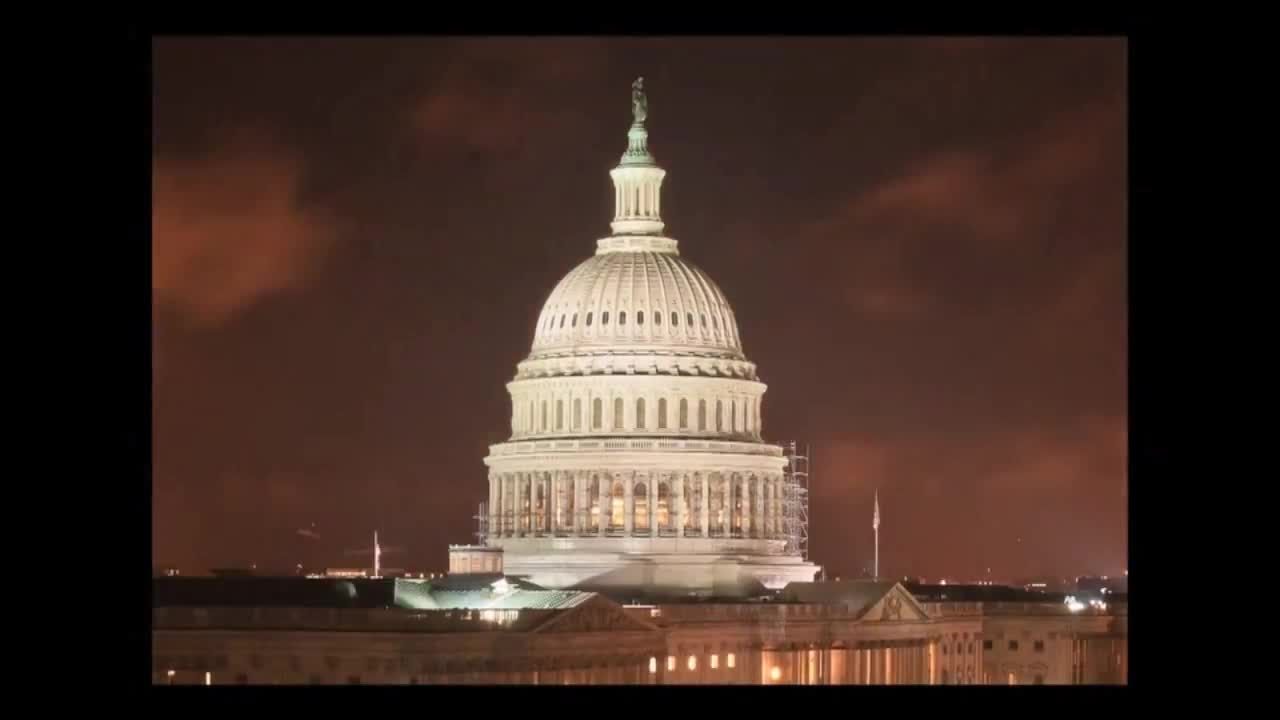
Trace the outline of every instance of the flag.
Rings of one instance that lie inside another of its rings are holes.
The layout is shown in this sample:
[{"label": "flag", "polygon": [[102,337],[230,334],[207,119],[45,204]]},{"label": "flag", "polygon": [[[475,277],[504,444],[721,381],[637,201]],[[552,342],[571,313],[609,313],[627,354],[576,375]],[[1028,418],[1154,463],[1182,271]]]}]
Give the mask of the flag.
[{"label": "flag", "polygon": [[880,511],[878,501],[878,490],[875,496],[875,501],[873,519],[873,529],[878,530],[880,523]]}]

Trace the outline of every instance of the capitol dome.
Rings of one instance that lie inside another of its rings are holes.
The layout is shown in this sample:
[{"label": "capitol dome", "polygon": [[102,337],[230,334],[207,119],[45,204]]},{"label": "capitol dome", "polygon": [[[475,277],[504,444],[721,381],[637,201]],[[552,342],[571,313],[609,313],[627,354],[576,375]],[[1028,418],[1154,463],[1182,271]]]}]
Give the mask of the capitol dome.
[{"label": "capitol dome", "polygon": [[510,440],[489,447],[489,500],[483,511],[485,544],[502,549],[507,572],[546,587],[591,589],[637,597],[704,595],[749,595],[793,581],[812,580],[818,568],[804,560],[799,545],[797,493],[782,447],[763,441],[761,403],[767,388],[744,353],[736,319],[727,299],[707,273],[681,255],[677,240],[666,236],[660,210],[664,173],[648,150],[647,103],[639,81],[633,88],[633,122],[621,162],[612,172],[616,208],[609,236],[597,241],[594,254],[574,267],[551,291],[536,322],[531,350],[507,385],[512,401]]},{"label": "capitol dome", "polygon": [[559,282],[546,301],[539,319],[532,349],[532,358],[603,351],[637,353],[677,353],[710,357],[744,359],[733,312],[722,291],[703,270],[679,255],[671,240],[668,250],[651,238],[623,245],[610,239],[602,240],[596,254],[578,265]]}]

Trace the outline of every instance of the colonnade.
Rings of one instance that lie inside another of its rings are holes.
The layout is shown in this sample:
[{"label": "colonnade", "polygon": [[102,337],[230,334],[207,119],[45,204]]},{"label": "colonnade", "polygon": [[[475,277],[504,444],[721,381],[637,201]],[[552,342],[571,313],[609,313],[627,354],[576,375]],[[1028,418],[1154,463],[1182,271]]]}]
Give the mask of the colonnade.
[{"label": "colonnade", "polygon": [[726,472],[638,471],[587,471],[494,473],[489,476],[489,537],[608,536],[778,538],[784,537],[784,475]]}]

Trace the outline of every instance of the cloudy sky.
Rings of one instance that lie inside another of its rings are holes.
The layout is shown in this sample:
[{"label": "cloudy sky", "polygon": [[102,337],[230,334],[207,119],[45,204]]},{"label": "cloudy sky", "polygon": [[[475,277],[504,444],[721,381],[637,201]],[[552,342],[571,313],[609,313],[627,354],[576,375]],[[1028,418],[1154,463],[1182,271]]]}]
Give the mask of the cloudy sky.
[{"label": "cloudy sky", "polygon": [[[647,78],[651,149],[666,170],[662,213],[682,252],[716,279],[735,308],[746,352],[769,387],[763,407],[766,436],[813,445],[812,549],[833,575],[856,575],[871,564],[871,498],[878,487],[882,507],[881,560],[884,574],[961,577],[1121,572],[1127,553],[1126,46],[1120,39],[510,38],[294,39],[159,39],[153,61],[154,560],[193,572],[214,566],[352,565],[343,550],[366,545],[373,530],[405,552],[387,563],[444,570],[446,544],[470,541],[476,504],[488,493],[482,456],[510,430],[507,383],[530,347],[535,319],[552,286],[607,234],[613,196],[608,174],[626,145],[632,79]],[[295,534],[314,522],[319,541]]]}]

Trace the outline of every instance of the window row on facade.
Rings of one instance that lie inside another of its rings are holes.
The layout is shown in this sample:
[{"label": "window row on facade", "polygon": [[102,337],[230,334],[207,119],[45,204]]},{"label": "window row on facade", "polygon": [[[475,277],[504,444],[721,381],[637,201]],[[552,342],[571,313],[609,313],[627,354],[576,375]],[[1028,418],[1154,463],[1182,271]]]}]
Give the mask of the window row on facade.
[{"label": "window row on facade", "polygon": [[580,317],[579,312],[551,314],[544,320],[541,329],[543,335],[552,336],[566,331],[574,332],[581,323],[584,330],[596,333],[606,332],[604,328],[612,328],[615,335],[624,335],[629,325],[634,336],[646,334],[645,327],[648,323],[647,334],[651,336],[663,334],[670,337],[682,335],[731,343],[737,343],[732,324],[726,317],[724,323],[714,314],[699,313],[672,311],[668,314],[657,310],[651,311],[637,310],[630,314],[625,310],[615,311],[603,310],[598,314],[594,311],[588,311]]},{"label": "window row on facade", "polygon": [[637,397],[633,398],[615,397],[608,399],[599,396],[575,397],[565,392],[566,397],[514,398],[513,433],[517,435],[591,432],[595,431],[626,432],[662,431],[743,434],[760,437],[760,397],[698,398]]},{"label": "window row on facade", "polygon": [[617,473],[576,471],[496,474],[490,477],[489,509],[489,532],[491,537],[549,536],[613,536],[782,538],[785,534],[783,504],[785,490],[783,476],[728,473]]}]

